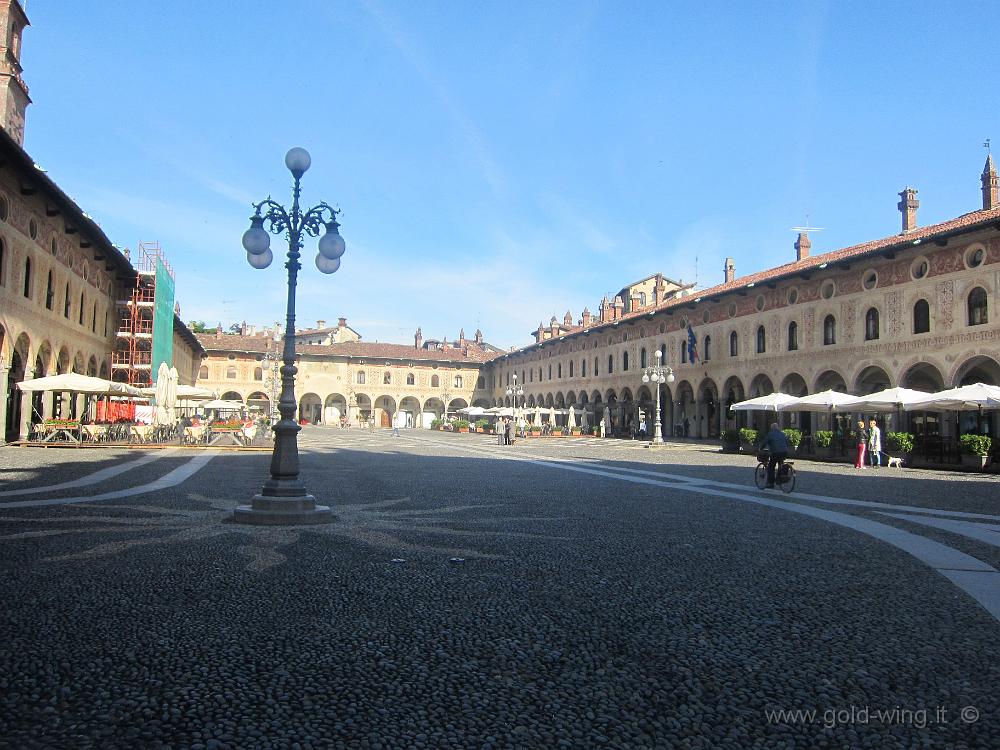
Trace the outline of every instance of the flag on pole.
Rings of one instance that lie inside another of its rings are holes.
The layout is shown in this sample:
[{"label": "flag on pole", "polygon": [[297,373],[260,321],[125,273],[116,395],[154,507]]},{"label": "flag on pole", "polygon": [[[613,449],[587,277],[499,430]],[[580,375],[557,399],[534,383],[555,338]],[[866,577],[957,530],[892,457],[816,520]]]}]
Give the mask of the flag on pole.
[{"label": "flag on pole", "polygon": [[688,341],[687,345],[688,349],[689,360],[692,364],[696,362],[698,358],[697,339],[689,322],[687,330],[688,336]]}]

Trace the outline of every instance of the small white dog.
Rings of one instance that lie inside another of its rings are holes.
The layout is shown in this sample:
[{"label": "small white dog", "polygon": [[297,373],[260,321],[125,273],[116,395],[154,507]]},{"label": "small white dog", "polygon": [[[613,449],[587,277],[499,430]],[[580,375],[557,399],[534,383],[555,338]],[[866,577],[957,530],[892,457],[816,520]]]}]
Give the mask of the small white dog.
[{"label": "small white dog", "polygon": [[898,457],[893,457],[883,452],[882,455],[886,461],[886,465],[889,469],[895,466],[897,468],[902,468],[902,458]]}]

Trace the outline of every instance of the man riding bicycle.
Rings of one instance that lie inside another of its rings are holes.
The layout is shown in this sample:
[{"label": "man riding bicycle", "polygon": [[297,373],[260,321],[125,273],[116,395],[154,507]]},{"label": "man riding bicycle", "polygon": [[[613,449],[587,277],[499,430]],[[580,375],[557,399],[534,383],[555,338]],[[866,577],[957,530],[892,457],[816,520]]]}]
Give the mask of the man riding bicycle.
[{"label": "man riding bicycle", "polygon": [[777,423],[772,423],[768,432],[761,445],[761,449],[768,451],[767,470],[767,480],[766,489],[775,489],[775,467],[787,458],[789,451],[789,444],[787,438]]}]

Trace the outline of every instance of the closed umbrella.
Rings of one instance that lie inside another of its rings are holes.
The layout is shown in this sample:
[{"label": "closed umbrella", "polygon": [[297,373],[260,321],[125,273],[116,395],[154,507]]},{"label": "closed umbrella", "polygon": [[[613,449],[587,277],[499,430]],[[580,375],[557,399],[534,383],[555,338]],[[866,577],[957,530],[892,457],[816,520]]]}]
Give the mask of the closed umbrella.
[{"label": "closed umbrella", "polygon": [[581,427],[589,427],[588,418],[588,411],[586,407],[582,407],[581,412],[580,423]]},{"label": "closed umbrella", "polygon": [[179,373],[175,367],[171,367],[169,371],[168,385],[167,389],[165,406],[167,408],[171,424],[175,421],[176,415],[175,409],[177,405],[177,400]]},{"label": "closed umbrella", "polygon": [[553,427],[555,427],[556,415],[554,407],[549,407],[548,412],[548,418],[549,424]]},{"label": "closed umbrella", "polygon": [[567,427],[572,429],[576,427],[575,410],[574,406],[570,406],[568,410],[567,419]]},{"label": "closed umbrella", "polygon": [[155,390],[155,401],[156,407],[154,421],[157,424],[166,424],[171,421],[166,407],[167,398],[167,394],[169,386],[169,368],[165,362],[161,362],[157,371]]},{"label": "closed umbrella", "polygon": [[533,425],[541,425],[541,411],[540,406],[535,406],[534,413],[532,421]]}]

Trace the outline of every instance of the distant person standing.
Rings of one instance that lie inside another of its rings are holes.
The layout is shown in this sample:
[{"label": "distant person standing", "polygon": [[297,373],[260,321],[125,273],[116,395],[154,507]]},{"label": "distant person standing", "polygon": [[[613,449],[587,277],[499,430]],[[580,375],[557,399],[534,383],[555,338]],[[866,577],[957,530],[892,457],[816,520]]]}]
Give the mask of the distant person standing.
[{"label": "distant person standing", "polygon": [[863,420],[857,421],[856,438],[856,446],[857,450],[855,464],[855,469],[861,469],[865,468],[865,454],[869,439],[869,432]]},{"label": "distant person standing", "polygon": [[508,419],[506,426],[506,431],[507,445],[513,445],[515,440],[515,423],[513,419]]},{"label": "distant person standing", "polygon": [[869,433],[868,448],[871,466],[880,466],[880,457],[882,449],[881,440],[881,431],[877,424],[876,419],[872,418],[869,424]]},{"label": "distant person standing", "polygon": [[498,445],[504,445],[506,436],[506,424],[504,419],[498,419],[495,427],[497,438]]}]

